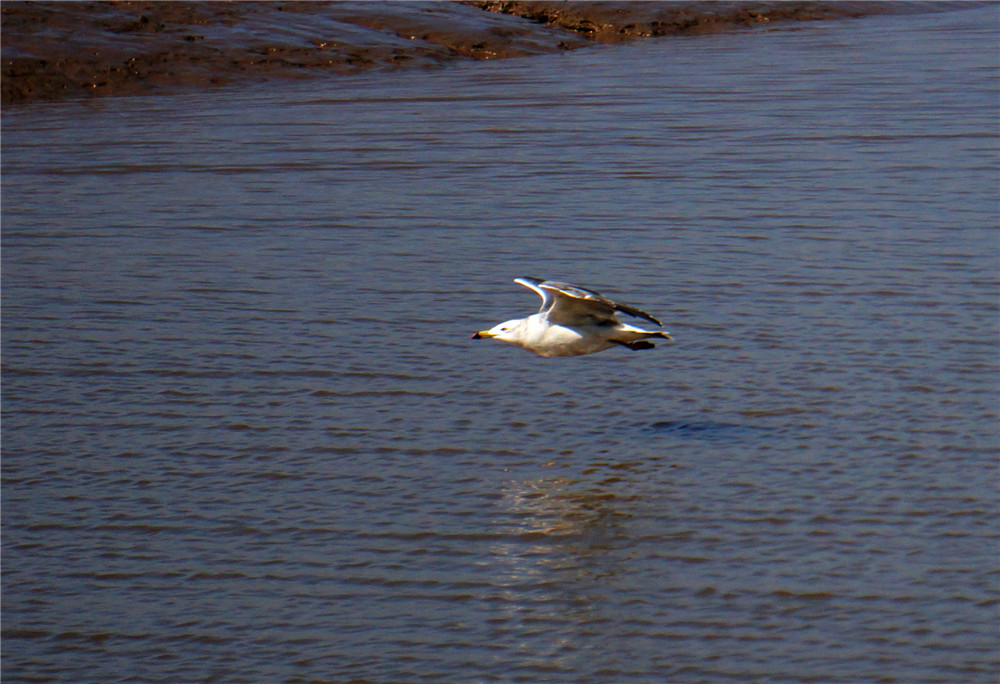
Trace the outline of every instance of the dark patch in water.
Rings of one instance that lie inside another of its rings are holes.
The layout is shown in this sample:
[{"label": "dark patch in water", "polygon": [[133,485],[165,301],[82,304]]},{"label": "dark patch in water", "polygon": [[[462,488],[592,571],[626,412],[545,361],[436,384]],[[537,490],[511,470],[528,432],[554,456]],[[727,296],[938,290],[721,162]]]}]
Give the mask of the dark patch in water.
[{"label": "dark patch in water", "polygon": [[659,421],[651,424],[648,429],[658,433],[705,440],[715,440],[719,439],[732,440],[751,437],[760,436],[767,432],[766,428],[719,421],[703,420],[689,420],[680,419],[676,420]]}]

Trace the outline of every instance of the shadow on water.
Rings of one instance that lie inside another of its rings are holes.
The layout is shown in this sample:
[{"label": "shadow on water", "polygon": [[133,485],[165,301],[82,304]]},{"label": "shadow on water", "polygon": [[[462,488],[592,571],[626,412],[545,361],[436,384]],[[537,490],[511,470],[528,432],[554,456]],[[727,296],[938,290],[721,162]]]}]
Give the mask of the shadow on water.
[{"label": "shadow on water", "polygon": [[772,431],[765,427],[709,420],[698,420],[678,419],[653,422],[644,431],[681,438],[705,441],[724,441],[729,442],[742,441],[748,439],[759,439],[768,436]]}]

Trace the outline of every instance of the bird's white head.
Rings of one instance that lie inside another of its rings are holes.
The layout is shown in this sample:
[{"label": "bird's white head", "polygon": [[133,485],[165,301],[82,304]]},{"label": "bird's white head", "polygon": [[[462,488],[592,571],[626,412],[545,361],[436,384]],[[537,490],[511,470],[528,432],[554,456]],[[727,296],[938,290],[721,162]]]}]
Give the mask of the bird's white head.
[{"label": "bird's white head", "polygon": [[473,339],[478,339],[491,338],[514,344],[519,344],[525,324],[525,319],[513,319],[508,321],[501,323],[488,330],[476,332],[472,336]]}]

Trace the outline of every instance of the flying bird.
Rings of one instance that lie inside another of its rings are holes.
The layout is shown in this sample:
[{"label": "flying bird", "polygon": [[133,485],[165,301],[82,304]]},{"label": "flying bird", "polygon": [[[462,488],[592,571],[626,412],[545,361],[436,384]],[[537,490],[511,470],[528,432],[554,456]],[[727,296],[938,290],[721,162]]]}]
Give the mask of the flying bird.
[{"label": "flying bird", "polygon": [[520,276],[513,281],[538,293],[543,299],[539,312],[526,318],[510,320],[499,324],[488,330],[476,332],[472,337],[476,339],[490,338],[513,344],[543,357],[581,355],[599,352],[617,346],[623,346],[635,351],[654,348],[651,338],[673,339],[667,332],[647,330],[622,322],[615,317],[618,312],[646,320],[661,327],[660,321],[640,309],[612,301],[593,291],[567,283]]}]

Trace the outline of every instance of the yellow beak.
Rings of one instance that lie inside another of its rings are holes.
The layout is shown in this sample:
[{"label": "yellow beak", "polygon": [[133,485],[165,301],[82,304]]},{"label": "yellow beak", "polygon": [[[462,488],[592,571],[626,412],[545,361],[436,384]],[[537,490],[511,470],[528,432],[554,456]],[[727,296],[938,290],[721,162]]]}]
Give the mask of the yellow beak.
[{"label": "yellow beak", "polygon": [[495,336],[488,331],[480,331],[472,334],[472,339],[480,339],[491,338]]}]

